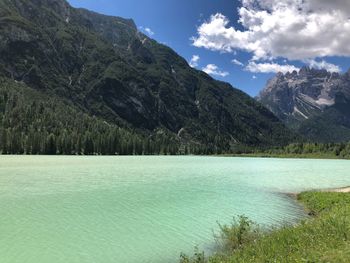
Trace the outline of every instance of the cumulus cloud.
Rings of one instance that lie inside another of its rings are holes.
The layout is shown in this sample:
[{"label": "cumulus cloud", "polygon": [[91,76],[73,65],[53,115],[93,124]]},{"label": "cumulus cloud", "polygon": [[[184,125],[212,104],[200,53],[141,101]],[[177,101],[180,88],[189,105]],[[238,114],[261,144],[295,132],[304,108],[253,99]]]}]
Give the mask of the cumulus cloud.
[{"label": "cumulus cloud", "polygon": [[145,29],[145,33],[146,32],[151,36],[153,36],[155,34],[150,28],[146,27]]},{"label": "cumulus cloud", "polygon": [[150,36],[152,36],[156,33],[149,28],[150,27],[145,27],[141,26],[138,28],[143,31],[149,35]]},{"label": "cumulus cloud", "polygon": [[200,57],[197,55],[193,55],[189,63],[190,66],[193,67],[193,68],[198,66],[198,61],[199,63]]},{"label": "cumulus cloud", "polygon": [[280,72],[284,73],[296,71],[300,71],[298,70],[300,69],[292,65],[282,65],[275,63],[257,63],[254,61],[250,61],[248,65],[244,68],[248,71],[255,73],[276,73]]},{"label": "cumulus cloud", "polygon": [[330,72],[337,72],[337,73],[341,72],[342,69],[338,66],[334,64],[326,62],[327,61],[321,60],[323,61],[309,60],[308,63],[311,68],[320,69],[324,69]]},{"label": "cumulus cloud", "polygon": [[272,59],[280,57],[286,58],[290,60],[299,60],[312,59],[330,56],[350,56],[350,21],[349,17],[350,9],[350,0],[286,0],[282,1],[278,0],[241,0],[242,6],[238,9],[239,17],[238,22],[242,25],[243,31],[237,28],[229,25],[230,21],[222,14],[218,13],[211,16],[209,20],[200,25],[197,30],[198,35],[192,38],[194,46],[222,52],[233,52],[236,50],[241,50],[252,53],[254,60],[265,59]]},{"label": "cumulus cloud", "polygon": [[233,58],[232,63],[239,66],[244,66],[244,64],[240,61],[236,59],[234,59]]},{"label": "cumulus cloud", "polygon": [[202,69],[202,70],[208,74],[212,75],[217,76],[225,77],[229,75],[229,73],[225,71],[221,71],[215,64],[208,64],[207,66]]}]

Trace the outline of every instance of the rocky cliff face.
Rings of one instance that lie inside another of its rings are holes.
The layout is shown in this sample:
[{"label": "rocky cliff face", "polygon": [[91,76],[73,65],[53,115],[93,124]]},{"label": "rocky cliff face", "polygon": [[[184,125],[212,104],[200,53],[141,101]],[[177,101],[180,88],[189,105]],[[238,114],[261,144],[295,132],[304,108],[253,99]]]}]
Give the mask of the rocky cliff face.
[{"label": "rocky cliff face", "polygon": [[247,95],[225,83],[216,81],[206,74],[191,68],[186,61],[169,48],[156,42],[138,31],[132,20],[102,15],[82,9],[75,9],[63,0],[0,0],[0,76],[23,83],[36,90],[46,94],[50,94],[71,102],[80,110],[114,124],[122,126],[134,131],[149,134],[165,131],[195,143],[210,145],[221,144],[228,148],[237,144],[260,145],[279,144],[288,142],[291,138],[283,124],[267,109]]},{"label": "rocky cliff face", "polygon": [[[350,71],[345,74],[331,73],[324,70],[318,70],[305,67],[298,72],[294,72],[285,74],[279,73],[272,79],[268,83],[265,89],[259,95],[258,100],[271,110],[275,115],[289,126],[297,130],[308,137],[314,140],[329,141],[341,141],[350,139],[347,129],[350,125],[350,111],[344,108],[350,98]],[[342,134],[338,134],[337,130],[342,130]],[[332,129],[332,133],[327,132]]]}]

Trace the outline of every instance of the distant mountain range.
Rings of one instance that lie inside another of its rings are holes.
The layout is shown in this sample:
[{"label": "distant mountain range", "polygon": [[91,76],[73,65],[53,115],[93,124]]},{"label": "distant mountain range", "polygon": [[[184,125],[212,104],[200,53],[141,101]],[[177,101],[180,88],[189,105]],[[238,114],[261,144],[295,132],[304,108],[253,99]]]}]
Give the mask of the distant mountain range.
[{"label": "distant mountain range", "polygon": [[303,67],[299,72],[295,72],[284,74],[280,73],[270,80],[265,88],[260,94],[257,99],[268,108],[281,120],[289,127],[306,137],[309,140],[319,142],[339,142],[350,141],[350,71],[344,74],[332,73],[322,70],[311,69],[307,67]]},{"label": "distant mountain range", "polygon": [[[0,118],[1,122],[0,131],[2,152],[15,153],[109,153],[156,153],[188,151],[198,153],[230,152],[241,146],[259,147],[286,144],[296,137],[262,104],[226,83],[215,80],[203,72],[191,68],[186,61],[169,48],[140,33],[132,20],[102,15],[82,9],[72,8],[65,0],[0,0]],[[109,147],[108,152],[103,152],[104,145],[114,144],[119,141],[118,147]],[[329,104],[333,98],[325,97],[324,102]],[[155,148],[149,147],[151,143],[160,145]]]}]

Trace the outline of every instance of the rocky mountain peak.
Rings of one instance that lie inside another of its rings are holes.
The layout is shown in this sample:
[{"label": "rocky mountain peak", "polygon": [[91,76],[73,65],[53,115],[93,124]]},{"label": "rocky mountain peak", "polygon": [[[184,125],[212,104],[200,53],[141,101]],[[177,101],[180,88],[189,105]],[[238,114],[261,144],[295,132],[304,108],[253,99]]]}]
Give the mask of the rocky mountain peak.
[{"label": "rocky mountain peak", "polygon": [[310,71],[311,73],[312,69],[311,68],[307,66],[303,66],[299,71],[300,76],[301,75],[305,75],[309,74]]},{"label": "rocky mountain peak", "polygon": [[334,73],[321,69],[321,70],[308,67],[303,67],[297,72],[283,74],[279,73],[267,83],[266,87],[262,90],[257,99],[267,107],[281,120],[291,127],[299,127],[301,124],[322,114],[330,108],[337,107],[337,103],[343,103],[350,98],[350,71],[344,74]]},{"label": "rocky mountain peak", "polygon": [[349,94],[349,83],[344,83],[344,77],[339,74],[329,72],[325,70],[320,70],[307,67],[302,67],[299,72],[295,72],[284,74],[278,74],[268,82],[266,86],[259,95],[258,100],[262,102],[267,106],[280,118],[284,120],[293,121],[300,119],[306,119],[313,115],[313,111],[322,111],[325,107],[333,105],[335,102],[335,95],[338,93]]},{"label": "rocky mountain peak", "polygon": [[12,15],[15,12],[20,15],[26,18],[30,18],[34,19],[37,17],[43,15],[37,11],[42,11],[45,9],[46,13],[48,11],[64,19],[69,17],[70,13],[72,9],[67,1],[63,0],[0,0],[0,4],[2,11],[7,12],[11,10]]}]

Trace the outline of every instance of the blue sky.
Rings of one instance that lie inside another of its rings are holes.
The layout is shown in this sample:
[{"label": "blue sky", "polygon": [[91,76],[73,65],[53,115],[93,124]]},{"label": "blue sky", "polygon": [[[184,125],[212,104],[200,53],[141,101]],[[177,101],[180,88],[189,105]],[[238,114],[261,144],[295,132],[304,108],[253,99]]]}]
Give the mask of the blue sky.
[{"label": "blue sky", "polygon": [[[335,0],[331,10],[326,0],[306,0],[307,6],[300,0],[263,0],[257,5],[257,0],[127,0],[68,0],[75,7],[83,7],[100,13],[133,19],[141,31],[150,30],[148,34],[156,40],[169,46],[189,61],[195,55],[201,58],[196,63],[196,68],[201,69],[206,68],[216,72],[211,72],[213,77],[228,82],[254,97],[265,85],[267,80],[273,76],[277,71],[288,71],[306,65],[342,72],[350,67],[350,50],[347,46],[348,36],[338,37],[344,31],[350,36],[346,12],[350,11],[347,0]],[[336,30],[328,30],[329,26],[345,24]],[[337,15],[337,19],[332,18],[337,11],[344,12],[344,17]],[[314,12],[314,16],[309,16],[310,12]],[[300,6],[294,4],[299,1]]]}]

